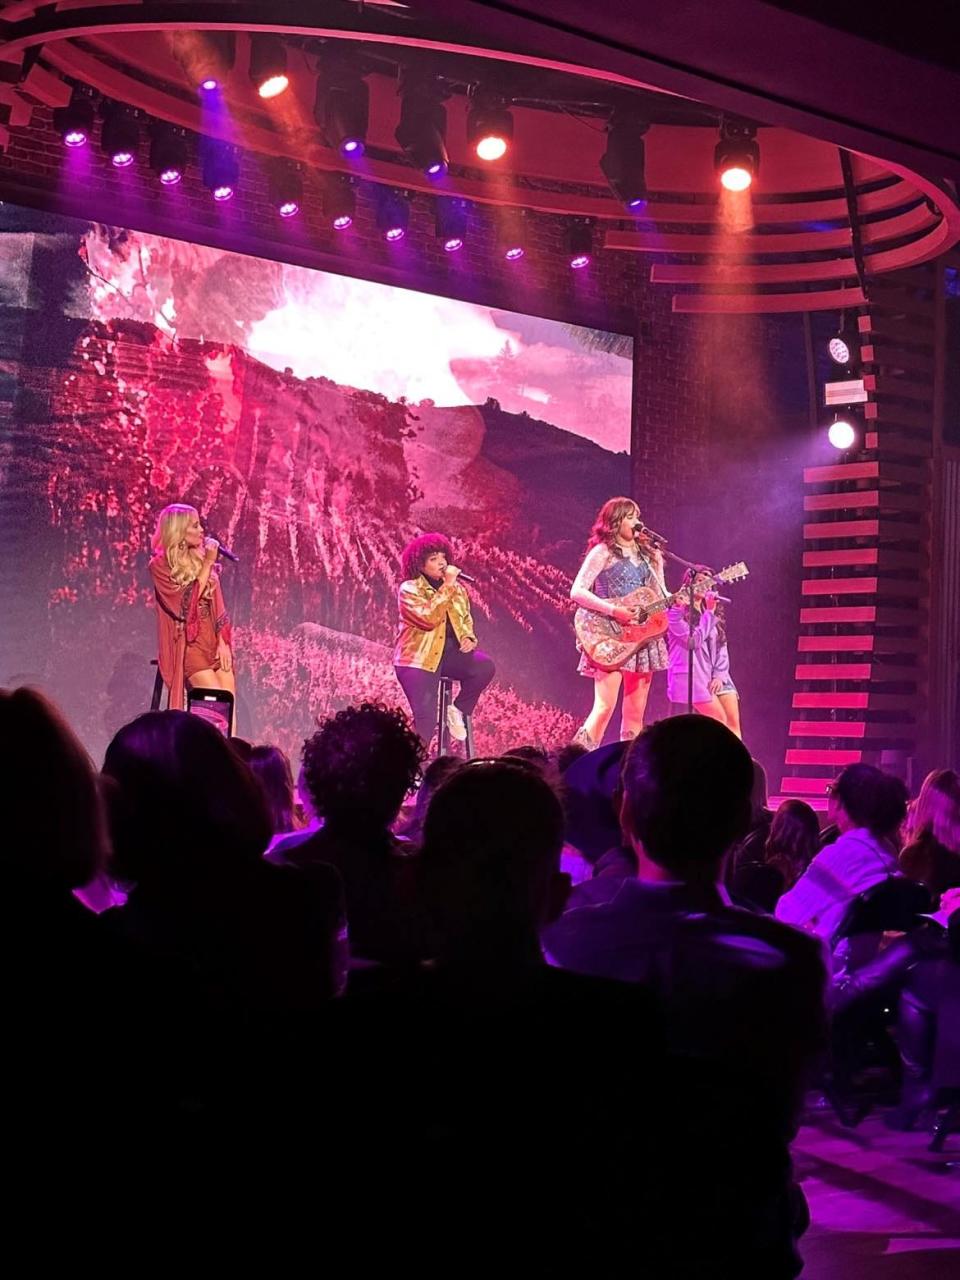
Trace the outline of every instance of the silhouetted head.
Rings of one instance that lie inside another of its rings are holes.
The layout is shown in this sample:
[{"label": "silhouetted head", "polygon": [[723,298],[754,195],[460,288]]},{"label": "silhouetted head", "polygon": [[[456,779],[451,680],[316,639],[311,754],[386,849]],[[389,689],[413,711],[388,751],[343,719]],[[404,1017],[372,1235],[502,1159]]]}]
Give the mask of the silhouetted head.
[{"label": "silhouetted head", "polygon": [[820,832],[820,824],[817,814],[806,802],[796,799],[783,800],[774,817],[766,843],[764,856],[766,861],[780,870],[786,887],[791,887],[805,870],[818,851]]},{"label": "silhouetted head", "polygon": [[66,891],[86,885],[106,863],[107,837],[95,771],[81,744],[53,704],[34,689],[22,688],[14,690],[0,690],[0,865],[5,876],[23,884]]},{"label": "silhouetted head", "polygon": [[960,778],[953,769],[938,769],[930,772],[924,780],[917,798],[910,808],[906,824],[907,838],[913,840],[925,835],[931,836],[952,853],[960,855]]},{"label": "silhouetted head", "polygon": [[960,885],[960,779],[955,771],[947,768],[931,771],[925,778],[918,796],[911,806],[904,827],[905,845],[900,854],[900,866],[905,875],[924,884],[935,896]]},{"label": "silhouetted head", "polygon": [[748,829],[754,776],[751,758],[742,743],[723,725],[705,716],[683,715],[663,720],[644,730],[630,745],[622,770],[623,799],[621,813],[625,839],[650,860],[679,880],[716,878],[725,851]]},{"label": "silhouetted head", "polygon": [[293,778],[289,758],[279,747],[271,745],[262,745],[251,748],[249,766],[264,792],[270,814],[271,825],[274,834],[293,831],[295,821],[295,803]]},{"label": "silhouetted head", "polygon": [[273,833],[263,792],[249,768],[240,760],[218,730],[198,717],[177,711],[145,713],[120,730],[107,748],[102,772],[114,780],[111,819],[114,844],[114,871],[118,878],[144,884],[174,881],[183,876],[228,873],[231,868],[258,863]]},{"label": "silhouetted head", "polygon": [[577,760],[588,753],[588,748],[579,743],[571,742],[563,745],[557,753],[556,760],[558,770],[562,774]]},{"label": "silhouetted head", "polygon": [[407,839],[417,843],[422,839],[423,827],[429,806],[437,790],[455,773],[463,767],[464,761],[460,756],[442,755],[435,758],[424,770],[421,784],[417,792],[411,818],[403,833]]},{"label": "silhouetted head", "polygon": [[425,749],[403,713],[377,703],[364,703],[357,707],[348,707],[324,722],[315,734],[303,744],[303,774],[315,812],[334,828],[348,824],[366,830],[386,829],[395,819],[406,794],[420,777]]},{"label": "silhouetted head", "polygon": [[468,762],[439,788],[428,809],[421,856],[426,894],[437,922],[441,952],[474,945],[487,950],[514,946],[521,941],[535,941],[541,927],[560,912],[570,884],[559,871],[563,834],[563,815],[559,800],[540,770],[516,758]]},{"label": "silhouetted head", "polygon": [[767,810],[768,796],[768,784],[766,772],[762,764],[755,759],[751,758],[752,774],[751,805],[751,825],[755,826],[761,823]]},{"label": "silhouetted head", "polygon": [[906,816],[908,795],[905,784],[899,779],[868,764],[853,764],[847,766],[829,788],[830,818],[843,831],[855,828],[865,828],[878,838],[890,838],[896,834]]}]

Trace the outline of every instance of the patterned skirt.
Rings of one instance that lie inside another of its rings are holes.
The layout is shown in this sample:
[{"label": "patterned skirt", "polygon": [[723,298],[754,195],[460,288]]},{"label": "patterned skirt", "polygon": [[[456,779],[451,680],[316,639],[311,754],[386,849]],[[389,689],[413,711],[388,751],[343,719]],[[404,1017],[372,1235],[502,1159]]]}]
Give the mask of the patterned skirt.
[{"label": "patterned skirt", "polygon": [[[666,641],[662,635],[651,640],[641,647],[616,670],[646,674],[668,669],[668,651]],[[592,663],[581,649],[578,667],[578,673],[589,678],[597,679],[611,673]]]}]

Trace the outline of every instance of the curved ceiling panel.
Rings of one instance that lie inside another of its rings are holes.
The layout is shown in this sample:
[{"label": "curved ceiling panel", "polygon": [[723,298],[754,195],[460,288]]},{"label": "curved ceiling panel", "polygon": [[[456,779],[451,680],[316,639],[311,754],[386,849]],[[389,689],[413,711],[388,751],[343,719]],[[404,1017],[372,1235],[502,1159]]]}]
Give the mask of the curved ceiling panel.
[{"label": "curved ceiling panel", "polygon": [[[760,151],[759,172],[751,194],[719,197],[713,157],[722,113],[713,107],[595,67],[567,67],[518,48],[469,47],[409,7],[335,2],[311,5],[312,25],[283,23],[284,3],[114,4],[109,0],[70,0],[66,5],[0,4],[3,32],[0,55],[9,73],[0,85],[11,128],[25,122],[36,104],[63,105],[75,84],[195,134],[222,138],[252,152],[292,159],[322,171],[350,171],[374,183],[595,220],[603,230],[606,251],[654,255],[650,279],[678,290],[674,304],[681,310],[798,310],[849,304],[872,276],[926,260],[960,240],[960,209],[951,186],[861,154],[842,153],[833,144],[754,120]],[[371,98],[367,150],[360,168],[327,144],[314,119],[315,86],[333,59],[350,58],[361,70]],[[409,164],[395,138],[402,100],[397,87],[413,74],[439,78],[444,88],[450,170],[440,185]],[[628,218],[604,178],[601,166],[610,118],[625,111],[645,122],[645,174],[649,197],[640,217]],[[514,114],[514,140],[508,158],[496,166],[483,166],[467,147],[467,111],[478,89],[494,90]],[[222,110],[214,116],[185,75],[184,39],[202,46],[217,31],[235,32],[233,67],[223,76]],[[259,99],[249,74],[251,32],[280,31],[286,50],[290,90],[272,103]]]}]

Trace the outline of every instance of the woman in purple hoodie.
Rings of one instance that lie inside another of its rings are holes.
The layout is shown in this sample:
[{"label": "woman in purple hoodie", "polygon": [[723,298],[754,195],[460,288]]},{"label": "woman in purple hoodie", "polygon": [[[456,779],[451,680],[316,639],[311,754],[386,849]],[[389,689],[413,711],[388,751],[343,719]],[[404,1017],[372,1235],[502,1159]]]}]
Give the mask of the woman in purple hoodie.
[{"label": "woman in purple hoodie", "polygon": [[724,615],[715,592],[698,590],[695,582],[694,611],[694,628],[690,630],[689,604],[673,606],[668,612],[668,636],[669,660],[667,680],[669,701],[678,704],[686,704],[688,699],[688,675],[689,653],[693,650],[693,711],[720,720],[738,737],[742,737],[739,710],[739,697],[731,676]]}]

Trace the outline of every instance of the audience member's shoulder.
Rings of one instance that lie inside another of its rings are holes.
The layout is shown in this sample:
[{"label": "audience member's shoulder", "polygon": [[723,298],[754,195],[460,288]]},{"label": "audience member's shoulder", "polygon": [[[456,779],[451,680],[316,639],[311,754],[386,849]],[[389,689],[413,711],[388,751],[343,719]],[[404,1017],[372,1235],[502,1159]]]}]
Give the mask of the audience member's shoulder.
[{"label": "audience member's shoulder", "polygon": [[274,840],[265,855],[265,861],[279,865],[286,864],[293,860],[292,856],[304,848],[323,828],[311,827],[298,831],[291,832]]},{"label": "audience member's shoulder", "polygon": [[734,905],[725,908],[725,915],[728,925],[734,925],[739,933],[756,939],[778,950],[790,961],[800,964],[809,964],[819,968],[823,967],[823,950],[821,940],[768,914],[754,911]]},{"label": "audience member's shoulder", "polygon": [[582,974],[552,966],[544,966],[539,972],[538,993],[544,1001],[569,1008],[599,1009],[617,1007],[634,1015],[645,1011],[651,1013],[658,1005],[652,992],[644,984]]},{"label": "audience member's shoulder", "polygon": [[322,861],[310,861],[297,865],[272,863],[265,860],[257,869],[254,880],[255,890],[269,895],[276,900],[293,900],[301,896],[320,897],[339,900],[343,894],[343,881],[337,868]]}]

